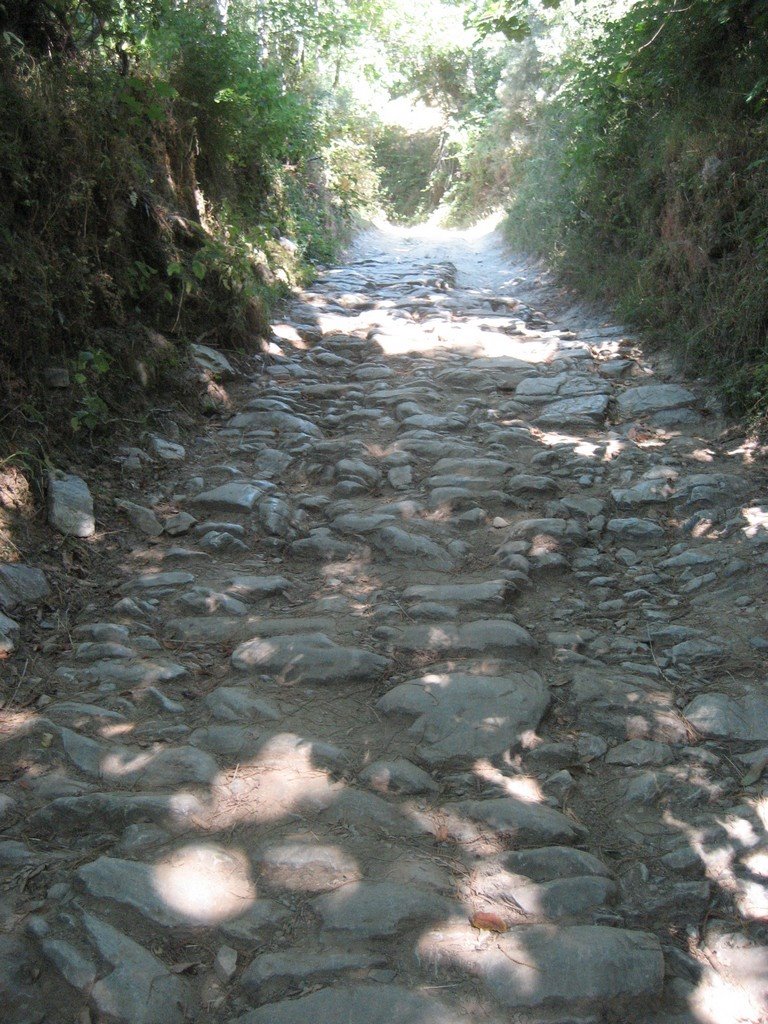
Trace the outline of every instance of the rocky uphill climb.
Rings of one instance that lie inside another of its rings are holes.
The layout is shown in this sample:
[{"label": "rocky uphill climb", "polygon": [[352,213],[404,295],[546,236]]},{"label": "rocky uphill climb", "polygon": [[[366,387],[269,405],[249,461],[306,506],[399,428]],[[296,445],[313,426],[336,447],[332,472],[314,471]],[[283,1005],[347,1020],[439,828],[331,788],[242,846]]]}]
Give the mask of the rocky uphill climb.
[{"label": "rocky uphill climb", "polygon": [[[324,272],[275,325],[270,358],[247,378],[225,383],[233,414],[184,443],[161,437],[125,455],[120,545],[113,545],[110,572],[91,586],[75,617],[35,566],[0,566],[0,603],[11,684],[2,714],[0,985],[6,1022],[157,1024],[511,1024],[732,1024],[765,1021],[768,986],[768,802],[762,775],[768,761],[765,582],[768,559],[768,490],[746,446],[728,440],[706,396],[652,371],[626,333],[575,308],[553,311],[556,298],[486,241],[371,233],[361,239],[346,266]],[[106,511],[79,478],[64,477],[50,489],[52,524],[98,545]],[[25,677],[39,678],[42,697],[24,707],[15,697]],[[226,371],[226,360],[201,350],[199,357]]]}]

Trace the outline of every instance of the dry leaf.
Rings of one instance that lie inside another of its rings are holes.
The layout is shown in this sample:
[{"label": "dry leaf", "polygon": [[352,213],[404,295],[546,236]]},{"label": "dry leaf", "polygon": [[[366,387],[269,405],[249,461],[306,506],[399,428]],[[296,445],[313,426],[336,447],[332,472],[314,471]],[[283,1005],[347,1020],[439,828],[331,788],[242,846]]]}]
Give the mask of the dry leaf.
[{"label": "dry leaf", "polygon": [[470,919],[470,923],[474,928],[499,933],[503,933],[508,931],[508,926],[500,916],[491,912],[478,911],[473,914]]}]

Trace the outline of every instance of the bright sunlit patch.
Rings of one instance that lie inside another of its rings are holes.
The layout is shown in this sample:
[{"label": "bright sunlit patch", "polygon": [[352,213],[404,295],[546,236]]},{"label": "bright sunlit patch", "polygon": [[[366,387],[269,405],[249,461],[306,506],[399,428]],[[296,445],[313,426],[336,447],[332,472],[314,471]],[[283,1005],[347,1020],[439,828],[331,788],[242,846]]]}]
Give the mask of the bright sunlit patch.
[{"label": "bright sunlit patch", "polygon": [[754,538],[764,533],[768,538],[768,508],[764,506],[743,507],[742,514],[748,525],[741,531],[749,538]]},{"label": "bright sunlit patch", "polygon": [[529,776],[517,776],[511,777],[504,774],[487,761],[481,760],[474,763],[473,772],[480,778],[496,786],[508,796],[527,803],[544,803],[545,797],[537,780]]},{"label": "bright sunlit patch", "polygon": [[153,868],[153,885],[157,893],[170,908],[193,925],[212,925],[239,917],[252,906],[256,898],[256,891],[250,877],[250,869],[245,856],[213,844],[201,843],[184,847]]}]

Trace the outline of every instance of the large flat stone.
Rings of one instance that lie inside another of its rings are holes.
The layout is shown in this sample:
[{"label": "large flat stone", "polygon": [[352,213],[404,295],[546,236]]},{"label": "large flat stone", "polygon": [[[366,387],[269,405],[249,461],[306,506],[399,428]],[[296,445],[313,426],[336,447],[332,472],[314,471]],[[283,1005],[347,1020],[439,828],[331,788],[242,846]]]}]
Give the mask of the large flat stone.
[{"label": "large flat stone", "polygon": [[548,926],[520,926],[496,937],[493,944],[478,945],[477,933],[465,926],[430,931],[419,941],[418,954],[421,964],[457,969],[478,979],[503,1006],[510,1008],[576,1006],[591,1010],[615,1011],[621,1008],[635,1009],[641,1000],[645,1008],[661,995],[664,972],[664,960],[658,939],[649,933],[597,926],[554,927]]},{"label": "large flat stone", "polygon": [[264,495],[264,489],[251,483],[238,481],[228,483],[200,493],[189,500],[189,504],[201,507],[210,511],[214,510],[240,512],[248,512],[252,510],[257,500]]},{"label": "large flat stone", "polygon": [[324,845],[314,842],[284,842],[270,845],[258,852],[255,859],[262,879],[266,884],[274,888],[317,893],[329,891],[361,880],[361,870],[356,861],[339,847]]},{"label": "large flat stone", "polygon": [[605,417],[608,406],[608,397],[603,394],[596,394],[582,397],[564,399],[550,403],[536,419],[537,425],[553,427],[592,426],[601,424]]},{"label": "large flat stone", "polygon": [[310,685],[372,680],[381,676],[391,663],[387,659],[364,649],[347,647],[336,644],[321,632],[287,636],[257,637],[239,645],[232,654],[232,666],[238,670],[273,675],[282,682],[302,682]]},{"label": "large flat stone", "polygon": [[444,920],[463,915],[461,906],[431,891],[393,883],[361,881],[335,890],[313,899],[312,906],[326,929],[348,933],[358,938],[387,937],[414,925],[430,921]]},{"label": "large flat stone", "polygon": [[537,645],[527,630],[510,620],[497,619],[493,620],[479,620],[461,625],[450,622],[438,622],[431,624],[417,624],[404,628],[392,642],[396,649],[411,651],[489,653],[505,654],[513,651],[534,650]]},{"label": "large flat stone", "polygon": [[439,828],[459,842],[468,841],[483,835],[496,840],[503,840],[516,848],[528,846],[538,846],[543,843],[552,844],[573,843],[580,832],[569,818],[544,804],[528,802],[509,797],[500,797],[486,800],[470,800],[445,804],[442,809],[447,817]]},{"label": "large flat stone", "polygon": [[453,1010],[434,998],[396,985],[378,984],[357,984],[350,986],[327,988],[298,999],[268,1004],[238,1018],[229,1024],[430,1024],[470,1024],[470,1018]]},{"label": "large flat stone", "polygon": [[536,728],[549,702],[548,688],[536,672],[516,673],[503,677],[475,675],[456,672],[430,673],[397,686],[379,700],[377,707],[386,713],[417,716],[408,732],[418,744],[418,755],[430,763],[438,763],[457,757],[484,757],[501,753],[517,743],[522,733]]},{"label": "large flat stone", "polygon": [[385,553],[388,558],[395,559],[401,558],[416,559],[433,568],[440,569],[450,569],[454,563],[453,559],[444,548],[429,538],[419,534],[410,533],[396,526],[386,526],[375,532],[372,537],[373,543]]},{"label": "large flat stone", "polygon": [[355,972],[361,974],[374,967],[385,967],[387,963],[386,956],[361,952],[331,951],[316,953],[285,951],[258,956],[244,971],[239,980],[242,987],[255,1003],[262,1004],[273,1000],[284,994],[328,983],[340,975]]},{"label": "large flat stone", "polygon": [[696,400],[696,396],[690,391],[678,385],[670,384],[655,384],[653,385],[644,385],[628,389],[618,396],[617,404],[620,417],[624,419],[669,410],[679,409],[693,404]]},{"label": "large flat stone", "polygon": [[93,499],[85,481],[76,475],[52,472],[48,476],[48,517],[51,524],[63,534],[84,538],[92,536],[95,531],[95,525]]},{"label": "large flat stone", "polygon": [[721,693],[708,693],[699,695],[683,709],[685,717],[703,737],[711,737],[754,742],[768,742],[768,698],[753,694],[738,698]]},{"label": "large flat stone", "polygon": [[504,580],[492,580],[478,583],[456,584],[421,585],[411,586],[404,591],[403,596],[404,600],[420,600],[453,603],[469,607],[487,604],[501,605],[504,601],[508,591],[508,583]]},{"label": "large flat stone", "polygon": [[0,610],[9,611],[18,605],[34,604],[49,596],[50,590],[45,576],[41,570],[16,563],[12,564],[0,564]]},{"label": "large flat stone", "polygon": [[212,843],[194,843],[177,850],[157,863],[149,864],[102,856],[78,869],[76,877],[81,888],[91,896],[126,904],[157,924],[168,927],[185,926],[215,926],[238,919],[250,911],[257,902],[256,891],[251,880],[249,865],[244,856]]},{"label": "large flat stone", "polygon": [[170,973],[164,964],[147,950],[105,922],[90,914],[83,914],[83,922],[91,942],[102,958],[112,965],[113,970],[96,982],[90,993],[90,998],[100,1018],[124,1024],[181,1024],[187,1019],[189,995],[185,982],[177,975]]}]

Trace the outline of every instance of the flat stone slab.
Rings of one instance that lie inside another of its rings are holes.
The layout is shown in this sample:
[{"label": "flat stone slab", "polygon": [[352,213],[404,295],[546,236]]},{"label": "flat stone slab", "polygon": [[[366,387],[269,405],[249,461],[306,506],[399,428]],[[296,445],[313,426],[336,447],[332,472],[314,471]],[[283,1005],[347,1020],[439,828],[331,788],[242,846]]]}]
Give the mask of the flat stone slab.
[{"label": "flat stone slab", "polygon": [[285,889],[302,892],[325,892],[360,881],[361,871],[356,861],[337,846],[327,846],[314,842],[285,842],[270,845],[258,852],[255,858],[261,879],[272,888]]},{"label": "flat stone slab", "polygon": [[431,673],[396,686],[378,701],[377,707],[386,713],[417,716],[408,732],[418,744],[419,756],[434,764],[460,757],[484,757],[501,753],[517,743],[522,733],[537,727],[549,702],[549,690],[539,675],[533,671],[503,677],[475,675],[457,672]]},{"label": "flat stone slab", "polygon": [[540,882],[503,870],[479,872],[471,878],[470,891],[472,900],[480,899],[490,908],[503,907],[505,903],[511,900],[526,914],[541,920],[554,920],[577,917],[610,901],[616,894],[616,884],[606,877],[593,875],[558,878]]},{"label": "flat stone slab", "polygon": [[63,534],[84,538],[94,535],[95,526],[93,498],[85,481],[76,475],[53,472],[48,475],[48,516],[50,524]]},{"label": "flat stone slab", "polygon": [[[256,891],[250,879],[249,864],[244,856],[212,843],[194,843],[178,850],[153,865],[103,856],[81,867],[76,874],[78,884],[89,895],[126,904],[161,926],[214,926],[237,920],[252,910],[257,901]],[[275,906],[278,917],[282,916],[280,909]]]},{"label": "flat stone slab", "polygon": [[511,852],[505,856],[504,862],[512,872],[540,882],[565,878],[591,876],[608,876],[610,872],[607,866],[594,856],[584,851],[562,846],[545,847]]},{"label": "flat stone slab", "polygon": [[695,404],[696,397],[691,391],[678,385],[668,384],[657,384],[653,385],[644,385],[628,389],[617,398],[617,406],[620,417],[624,419],[669,410],[674,410]]},{"label": "flat stone slab", "polygon": [[453,1010],[434,998],[396,985],[378,984],[358,984],[350,986],[327,988],[302,998],[267,1004],[236,1019],[228,1024],[430,1024],[471,1024],[470,1018]]},{"label": "flat stone slab", "polygon": [[454,561],[445,549],[429,538],[419,534],[412,534],[396,526],[386,526],[376,531],[372,536],[372,540],[375,546],[380,549],[391,559],[406,558],[419,560],[430,567],[443,570],[452,568]]},{"label": "flat stone slab", "polygon": [[252,510],[258,499],[264,495],[264,489],[247,482],[231,482],[203,492],[190,499],[188,503],[192,505],[200,506],[207,510],[214,510],[240,512],[248,512]]},{"label": "flat stone slab", "polygon": [[463,916],[461,905],[428,890],[386,882],[361,881],[355,885],[340,888],[312,900],[312,908],[320,916],[324,928],[351,934],[358,938],[388,937],[414,925],[430,921],[443,920]]},{"label": "flat stone slab", "polygon": [[768,698],[752,694],[740,698],[732,697],[722,693],[709,693],[697,696],[684,710],[684,716],[702,736],[754,742],[768,742]]},{"label": "flat stone slab", "polygon": [[202,369],[206,371],[216,378],[222,380],[233,379],[236,375],[234,369],[224,354],[217,350],[198,343],[193,343],[189,347],[192,360]]},{"label": "flat stone slab", "polygon": [[50,589],[45,576],[41,570],[17,563],[10,564],[0,564],[0,610],[9,611],[19,605],[34,604],[44,599],[50,595]]},{"label": "flat stone slab", "polygon": [[536,419],[537,425],[555,427],[586,426],[595,426],[602,423],[607,412],[608,404],[608,397],[603,394],[596,394],[582,397],[564,399],[548,404],[542,413]]},{"label": "flat stone slab", "polygon": [[402,595],[405,600],[420,600],[453,603],[469,607],[487,604],[502,604],[508,591],[508,583],[504,580],[492,580],[478,583],[434,585],[417,585],[407,588]]},{"label": "flat stone slab", "polygon": [[232,664],[235,669],[273,675],[281,682],[316,684],[325,684],[356,681],[366,681],[378,678],[390,665],[389,660],[364,649],[347,647],[336,644],[321,632],[285,636],[257,637],[239,645],[232,654]]},{"label": "flat stone slab", "polygon": [[439,787],[429,774],[405,758],[394,758],[390,760],[379,760],[367,766],[360,774],[360,780],[377,792],[384,794],[402,794],[435,793],[439,792]]},{"label": "flat stone slab", "polygon": [[99,1016],[123,1024],[156,1024],[160,1020],[166,1024],[180,1024],[188,1018],[189,994],[185,982],[177,975],[170,973],[164,964],[147,950],[102,920],[90,914],[83,914],[83,922],[91,943],[102,958],[112,965],[113,969],[99,980],[90,991],[90,998]]},{"label": "flat stone slab", "polygon": [[462,625],[451,622],[436,622],[432,624],[417,624],[404,628],[392,642],[395,649],[408,651],[501,653],[524,650],[533,651],[537,645],[527,630],[510,620],[498,619],[494,620],[480,620]]},{"label": "flat stone slab", "polygon": [[478,945],[477,931],[465,926],[434,930],[423,936],[419,943],[418,954],[422,966],[447,967],[469,974],[483,983],[494,998],[507,1008],[581,1006],[594,1011],[600,1009],[636,1008],[638,999],[646,1007],[661,995],[664,972],[664,960],[658,939],[649,933],[597,926],[554,927],[533,925],[517,927],[495,938],[493,944]]},{"label": "flat stone slab", "polygon": [[538,846],[543,843],[552,844],[572,843],[578,838],[579,831],[573,822],[564,815],[544,804],[522,801],[508,796],[485,800],[471,800],[445,804],[442,808],[447,820],[441,822],[440,829],[459,842],[472,841],[482,835],[507,842],[514,847]]},{"label": "flat stone slab", "polygon": [[374,967],[386,967],[387,961],[386,956],[361,952],[329,951],[320,953],[295,952],[289,951],[260,955],[241,974],[239,983],[254,1003],[266,1003],[282,995],[331,981],[339,975],[354,972],[363,973]]}]

